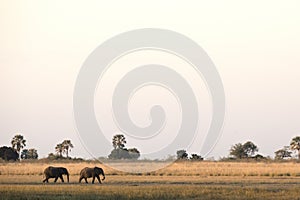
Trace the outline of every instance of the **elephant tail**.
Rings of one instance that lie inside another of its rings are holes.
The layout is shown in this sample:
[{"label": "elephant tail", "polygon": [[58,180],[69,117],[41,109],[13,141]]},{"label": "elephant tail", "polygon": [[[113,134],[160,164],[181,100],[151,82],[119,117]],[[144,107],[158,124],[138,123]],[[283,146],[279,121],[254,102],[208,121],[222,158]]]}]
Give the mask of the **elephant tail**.
[{"label": "elephant tail", "polygon": [[69,173],[68,172],[66,173],[67,177],[67,181],[69,184]]}]

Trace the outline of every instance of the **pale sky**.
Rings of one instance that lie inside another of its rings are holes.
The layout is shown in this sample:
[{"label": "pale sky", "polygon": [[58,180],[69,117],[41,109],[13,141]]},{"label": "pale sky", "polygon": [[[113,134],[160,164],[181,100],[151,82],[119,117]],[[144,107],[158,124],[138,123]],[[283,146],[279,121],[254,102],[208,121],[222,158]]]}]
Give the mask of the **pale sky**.
[{"label": "pale sky", "polygon": [[[71,139],[75,147],[70,156],[89,157],[77,136],[73,113],[73,92],[76,78],[83,62],[96,47],[106,40],[120,33],[141,28],[159,28],[172,30],[185,35],[199,44],[207,53],[213,61],[223,82],[226,99],[226,117],[222,135],[209,157],[227,156],[231,145],[249,140],[258,145],[261,154],[273,156],[275,151],[288,144],[293,137],[300,134],[300,11],[300,2],[296,0],[278,1],[243,1],[239,0],[217,1],[176,1],[172,0],[132,1],[21,1],[1,0],[0,5],[0,95],[0,145],[10,145],[11,138],[17,133],[22,133],[27,140],[27,146],[37,148],[41,158],[54,151],[55,145],[65,139]],[[137,146],[142,151],[143,147],[128,141],[128,146]]]}]

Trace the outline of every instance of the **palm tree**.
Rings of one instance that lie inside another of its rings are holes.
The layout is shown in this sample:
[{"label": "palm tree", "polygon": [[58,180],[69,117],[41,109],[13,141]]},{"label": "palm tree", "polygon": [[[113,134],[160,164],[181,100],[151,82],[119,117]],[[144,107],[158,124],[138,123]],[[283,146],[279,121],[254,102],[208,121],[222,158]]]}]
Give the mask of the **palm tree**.
[{"label": "palm tree", "polygon": [[63,150],[66,154],[67,158],[69,158],[68,153],[69,155],[69,151],[71,151],[71,148],[75,148],[74,147],[70,140],[64,140],[62,144],[63,148]]},{"label": "palm tree", "polygon": [[113,136],[112,142],[114,149],[123,149],[125,147],[126,141],[125,136],[121,134],[116,134],[118,135]]},{"label": "palm tree", "polygon": [[298,158],[300,161],[300,137],[298,136],[297,136],[293,138],[290,144],[291,149],[294,150],[298,151]]},{"label": "palm tree", "polygon": [[19,135],[15,135],[12,140],[11,142],[12,146],[13,149],[20,155],[21,148],[22,150],[26,145],[26,141],[22,135],[18,134]]},{"label": "palm tree", "polygon": [[62,157],[62,153],[64,149],[63,146],[64,145],[60,143],[56,145],[58,146],[55,147],[55,151],[59,154],[60,157]]}]

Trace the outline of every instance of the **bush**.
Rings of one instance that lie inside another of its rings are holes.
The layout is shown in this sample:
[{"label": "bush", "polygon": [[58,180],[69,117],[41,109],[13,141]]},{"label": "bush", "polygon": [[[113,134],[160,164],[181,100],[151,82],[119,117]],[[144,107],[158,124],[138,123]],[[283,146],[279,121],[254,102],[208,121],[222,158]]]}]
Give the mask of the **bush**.
[{"label": "bush", "polygon": [[188,159],[188,155],[186,151],[187,150],[178,150],[177,153],[177,159],[180,160],[185,159],[183,160]]},{"label": "bush", "polygon": [[117,149],[113,149],[108,157],[110,159],[135,159],[135,160],[139,158],[140,156],[140,152],[135,148],[129,149],[123,148],[125,149],[118,148]]},{"label": "bush", "polygon": [[37,150],[32,148],[33,149],[23,149],[23,151],[21,153],[21,159],[38,159],[38,155]]},{"label": "bush", "polygon": [[190,160],[193,161],[201,161],[204,159],[199,155],[195,154],[191,154],[191,156]]},{"label": "bush", "polygon": [[15,161],[19,159],[19,155],[15,150],[10,147],[8,147],[4,146],[0,148],[0,158],[1,158],[6,161]]}]

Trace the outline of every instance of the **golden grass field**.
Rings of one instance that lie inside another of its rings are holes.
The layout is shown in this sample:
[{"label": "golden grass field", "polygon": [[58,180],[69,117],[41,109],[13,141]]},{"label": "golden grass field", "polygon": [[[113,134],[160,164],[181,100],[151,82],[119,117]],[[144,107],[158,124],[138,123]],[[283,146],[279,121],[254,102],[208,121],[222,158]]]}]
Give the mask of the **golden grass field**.
[{"label": "golden grass field", "polygon": [[[300,199],[300,163],[292,162],[285,162],[281,163],[269,162],[205,162],[176,162],[166,168],[157,171],[137,174],[120,172],[98,163],[93,162],[69,163],[0,163],[0,199],[279,199]],[[78,183],[79,175],[80,170],[86,166],[91,167],[98,166],[103,168],[106,174],[106,178],[103,184],[93,184]],[[70,173],[70,183],[62,183],[58,179],[58,183],[54,183],[52,178],[49,184],[43,184],[43,169],[50,165],[67,167]],[[132,165],[143,165],[143,162],[125,163],[129,167]],[[119,165],[125,165],[122,161]],[[155,166],[158,163],[150,163]]]}]

